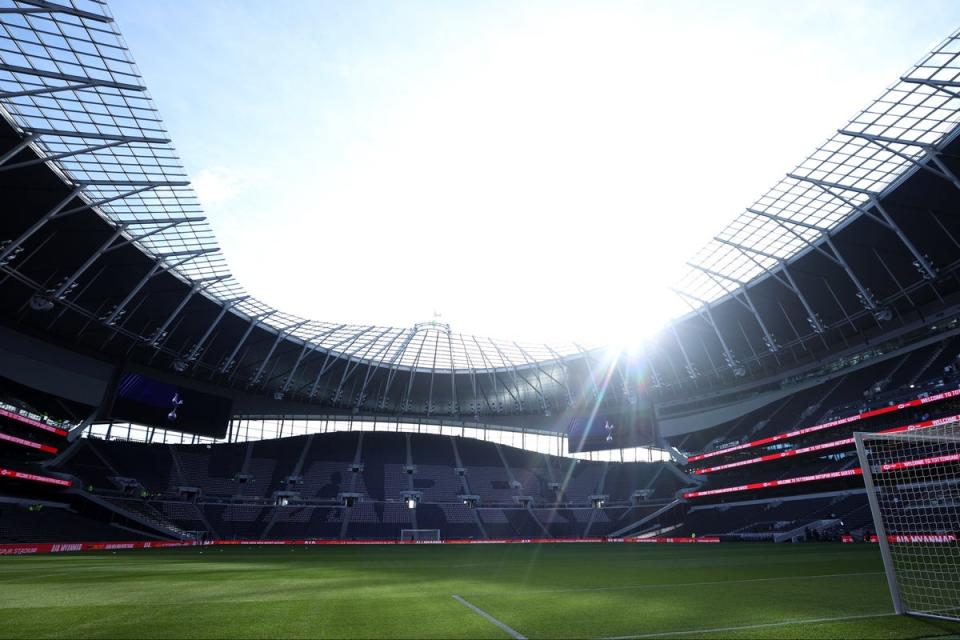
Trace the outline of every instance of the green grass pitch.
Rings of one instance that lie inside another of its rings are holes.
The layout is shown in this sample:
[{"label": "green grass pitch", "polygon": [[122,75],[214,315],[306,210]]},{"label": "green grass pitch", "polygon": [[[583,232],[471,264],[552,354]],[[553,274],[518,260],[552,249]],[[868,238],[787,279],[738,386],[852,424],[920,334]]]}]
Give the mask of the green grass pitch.
[{"label": "green grass pitch", "polygon": [[893,615],[877,547],[865,545],[782,545],[498,544],[478,545],[235,547],[152,550],[0,558],[0,637],[261,638],[291,637],[510,638],[509,630],[528,638],[630,637],[731,638],[930,638],[960,633],[960,626]]}]

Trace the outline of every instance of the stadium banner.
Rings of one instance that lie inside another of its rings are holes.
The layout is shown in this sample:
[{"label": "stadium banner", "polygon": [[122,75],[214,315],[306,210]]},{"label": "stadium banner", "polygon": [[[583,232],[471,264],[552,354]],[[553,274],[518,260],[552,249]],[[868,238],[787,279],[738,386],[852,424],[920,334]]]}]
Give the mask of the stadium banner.
[{"label": "stadium banner", "polygon": [[0,433],[0,441],[8,442],[22,446],[42,451],[48,453],[56,454],[59,450],[57,448],[44,444],[21,438],[9,435],[4,433]]},{"label": "stadium banner", "polygon": [[11,405],[4,403],[0,403],[0,417],[7,418],[15,421],[62,436],[66,436],[68,432],[65,430],[48,424],[30,416],[24,415]]},{"label": "stadium banner", "polygon": [[10,478],[59,486],[68,487],[72,486],[72,481],[48,476],[43,476],[0,467],[0,478]]},{"label": "stadium banner", "polygon": [[[859,475],[863,473],[861,468],[846,470],[768,481],[701,491],[686,492],[682,495],[685,499],[767,488]],[[883,464],[879,468],[879,472],[888,472],[924,466],[955,463],[960,462],[960,454],[949,454],[935,457]]]},{"label": "stadium banner", "polygon": [[[711,467],[701,468],[694,471],[695,475],[701,475],[778,459],[815,452],[827,449],[855,444],[854,437],[843,439],[766,455]],[[891,433],[910,432],[953,423],[960,422],[960,415],[953,415],[883,430],[876,433]]]},{"label": "stadium banner", "polygon": [[895,543],[954,543],[958,540],[955,534],[913,534],[905,535],[902,534],[898,535],[887,535],[888,542]]},{"label": "stadium banner", "polygon": [[952,463],[960,461],[960,453],[956,453],[920,459],[898,462],[884,464],[880,466],[880,472],[886,472],[907,469],[923,466]]},{"label": "stadium banner", "polygon": [[688,462],[694,462],[711,457],[717,456],[740,450],[757,447],[806,434],[815,432],[906,409],[960,396],[960,388],[950,391],[911,400],[906,402],[868,411],[816,425],[780,434],[741,444],[726,447],[688,457]]},{"label": "stadium banner", "polygon": [[478,540],[474,539],[453,539],[438,541],[358,540],[312,540],[301,539],[279,540],[211,540],[203,542],[189,541],[150,541],[9,544],[0,544],[0,556],[30,555],[75,552],[133,550],[143,549],[224,546],[265,546],[288,545],[308,546],[319,545],[383,545],[450,544],[538,544],[561,543],[656,543],[667,544],[690,543],[720,543],[719,537],[661,537],[637,539],[607,538],[542,538]]},{"label": "stadium banner", "polygon": [[852,476],[863,475],[860,468],[851,469],[805,476],[760,482],[743,485],[701,491],[685,492],[682,497],[689,498],[702,497],[744,491],[776,487]]},{"label": "stadium banner", "polygon": [[134,541],[132,542],[90,542],[68,543],[7,544],[0,544],[0,556],[24,555],[93,551],[103,551],[196,546],[198,543],[191,541]]}]

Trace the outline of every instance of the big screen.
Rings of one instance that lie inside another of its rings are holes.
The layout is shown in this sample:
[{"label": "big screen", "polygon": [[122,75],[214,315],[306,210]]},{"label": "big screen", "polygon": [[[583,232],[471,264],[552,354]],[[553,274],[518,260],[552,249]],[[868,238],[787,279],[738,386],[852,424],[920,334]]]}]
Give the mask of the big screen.
[{"label": "big screen", "polygon": [[161,381],[135,372],[125,372],[121,376],[113,406],[112,418],[154,427],[217,438],[224,438],[231,415],[232,402],[229,398],[199,391],[182,385]]},{"label": "big screen", "polygon": [[638,447],[657,445],[656,421],[654,407],[646,398],[640,398],[635,405],[614,410],[582,411],[571,419],[567,432],[569,453]]}]

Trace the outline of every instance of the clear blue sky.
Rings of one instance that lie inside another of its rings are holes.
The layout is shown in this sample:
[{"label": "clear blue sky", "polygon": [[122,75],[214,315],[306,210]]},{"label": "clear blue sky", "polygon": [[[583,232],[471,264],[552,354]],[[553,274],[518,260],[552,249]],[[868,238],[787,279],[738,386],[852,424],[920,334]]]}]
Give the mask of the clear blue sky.
[{"label": "clear blue sky", "polygon": [[960,2],[945,0],[579,2],[461,1],[113,0],[112,8],[191,176],[235,274],[253,294],[282,309],[323,320],[407,326],[439,313],[459,331],[524,340],[620,341],[643,333],[664,320],[672,274],[694,251],[960,23]]}]

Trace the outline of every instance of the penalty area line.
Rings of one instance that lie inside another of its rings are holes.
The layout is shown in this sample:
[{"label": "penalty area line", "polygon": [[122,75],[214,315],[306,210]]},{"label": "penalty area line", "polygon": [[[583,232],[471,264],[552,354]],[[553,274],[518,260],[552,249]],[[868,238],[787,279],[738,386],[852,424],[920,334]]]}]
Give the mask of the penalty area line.
[{"label": "penalty area line", "polygon": [[516,640],[527,640],[523,635],[483,610],[458,595],[452,595],[453,599],[467,607],[488,621],[501,629]]},{"label": "penalty area line", "polygon": [[599,640],[640,640],[650,638],[657,638],[699,634],[722,633],[797,625],[806,624],[816,624],[888,617],[892,617],[898,614],[890,612],[886,613],[804,619],[791,620],[772,623],[764,623],[736,626],[670,631],[622,636],[615,636],[602,638]]}]

